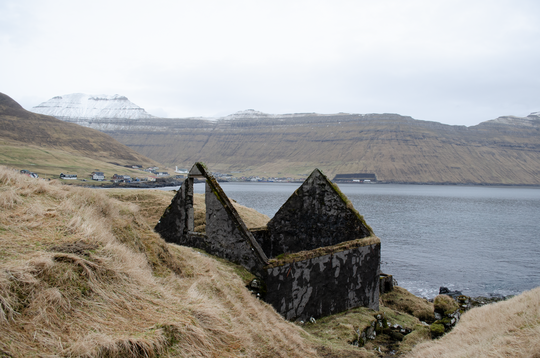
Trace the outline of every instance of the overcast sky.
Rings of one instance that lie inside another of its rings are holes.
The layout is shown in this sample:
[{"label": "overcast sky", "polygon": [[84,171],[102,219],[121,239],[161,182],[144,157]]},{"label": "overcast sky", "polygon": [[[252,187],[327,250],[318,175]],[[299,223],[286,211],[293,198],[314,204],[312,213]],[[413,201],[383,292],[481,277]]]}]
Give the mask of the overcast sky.
[{"label": "overcast sky", "polygon": [[316,112],[321,113],[395,113],[449,124],[472,125],[504,115],[524,116],[540,110],[540,0],[356,0],[300,1],[176,0],[166,1],[106,0],[52,1],[0,0],[0,90],[28,109],[55,96],[73,93],[124,95],[153,115],[166,117],[221,116],[250,108],[270,113]]}]

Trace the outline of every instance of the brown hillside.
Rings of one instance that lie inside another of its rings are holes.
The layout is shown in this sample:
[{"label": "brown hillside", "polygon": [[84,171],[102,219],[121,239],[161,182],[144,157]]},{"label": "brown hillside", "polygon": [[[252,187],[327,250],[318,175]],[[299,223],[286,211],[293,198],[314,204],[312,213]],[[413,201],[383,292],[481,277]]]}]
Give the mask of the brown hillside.
[{"label": "brown hillside", "polygon": [[0,93],[0,141],[4,144],[15,144],[29,145],[48,148],[59,149],[75,155],[95,159],[106,162],[113,162],[123,165],[132,165],[139,164],[145,166],[156,165],[157,163],[120,143],[102,132],[75,124],[61,121],[53,117],[37,114],[27,111],[7,95]]},{"label": "brown hillside", "polygon": [[375,173],[378,179],[385,182],[540,185],[540,119],[534,118],[518,121],[488,121],[472,127],[446,125],[434,122],[422,121],[394,114],[349,115],[307,115],[296,118],[270,118],[211,122],[191,119],[163,119],[141,120],[131,127],[124,122],[113,120],[101,123],[100,129],[137,151],[167,164],[188,167],[197,161],[202,161],[219,172],[242,171],[244,175],[277,176],[297,176],[308,173],[317,166],[330,176],[347,173]]}]

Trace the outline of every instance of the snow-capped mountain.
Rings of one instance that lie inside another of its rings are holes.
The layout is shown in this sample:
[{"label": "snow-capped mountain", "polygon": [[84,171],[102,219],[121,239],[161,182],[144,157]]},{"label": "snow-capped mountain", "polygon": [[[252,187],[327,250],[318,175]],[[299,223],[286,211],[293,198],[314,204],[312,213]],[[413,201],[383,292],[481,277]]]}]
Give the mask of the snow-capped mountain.
[{"label": "snow-capped mountain", "polygon": [[515,125],[530,126],[535,125],[536,121],[540,120],[540,112],[533,112],[526,117],[508,116],[502,116],[489,121],[483,123],[499,123],[511,125]]},{"label": "snow-capped mountain", "polygon": [[145,119],[155,117],[148,113],[142,108],[129,101],[126,96],[116,95],[109,96],[105,95],[92,95],[78,93],[58,96],[57,96],[32,108],[33,112],[41,114],[53,116],[60,119],[67,118],[72,120],[77,119],[82,119],[91,120],[108,118],[109,119]]},{"label": "snow-capped mountain", "polygon": [[[281,119],[290,118],[322,116],[328,116],[324,114],[310,113],[304,113],[282,114],[271,114],[262,112],[252,109],[246,109],[248,110],[239,111],[221,118],[217,118],[217,120],[234,120],[257,119],[279,118]],[[338,115],[345,113],[335,114]]]}]

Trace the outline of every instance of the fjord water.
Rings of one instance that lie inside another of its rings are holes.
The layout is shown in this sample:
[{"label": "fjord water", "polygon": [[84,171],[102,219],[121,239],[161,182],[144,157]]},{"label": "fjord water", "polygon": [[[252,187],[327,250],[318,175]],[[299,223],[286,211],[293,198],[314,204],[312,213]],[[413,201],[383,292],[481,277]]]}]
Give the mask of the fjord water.
[{"label": "fjord water", "polygon": [[[437,295],[441,285],[470,296],[512,295],[540,286],[540,188],[520,187],[443,186],[427,185],[353,184],[339,184],[340,188],[364,217],[382,243],[381,271],[394,276],[398,284],[418,296],[431,298]],[[274,215],[300,184],[284,183],[221,183],[222,187],[229,197],[270,217]],[[205,187],[201,184],[195,184],[195,192],[203,193]]]}]

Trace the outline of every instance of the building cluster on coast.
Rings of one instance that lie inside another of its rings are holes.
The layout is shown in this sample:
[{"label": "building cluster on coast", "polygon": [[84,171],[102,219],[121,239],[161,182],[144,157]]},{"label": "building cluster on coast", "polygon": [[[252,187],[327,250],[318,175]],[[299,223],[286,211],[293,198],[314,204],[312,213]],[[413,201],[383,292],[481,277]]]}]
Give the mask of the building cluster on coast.
[{"label": "building cluster on coast", "polygon": [[304,181],[304,179],[301,179],[289,177],[270,177],[248,176],[240,176],[236,177],[231,174],[226,174],[218,172],[214,172],[210,173],[220,182],[279,182],[283,183],[294,182],[300,182],[300,183]]}]

